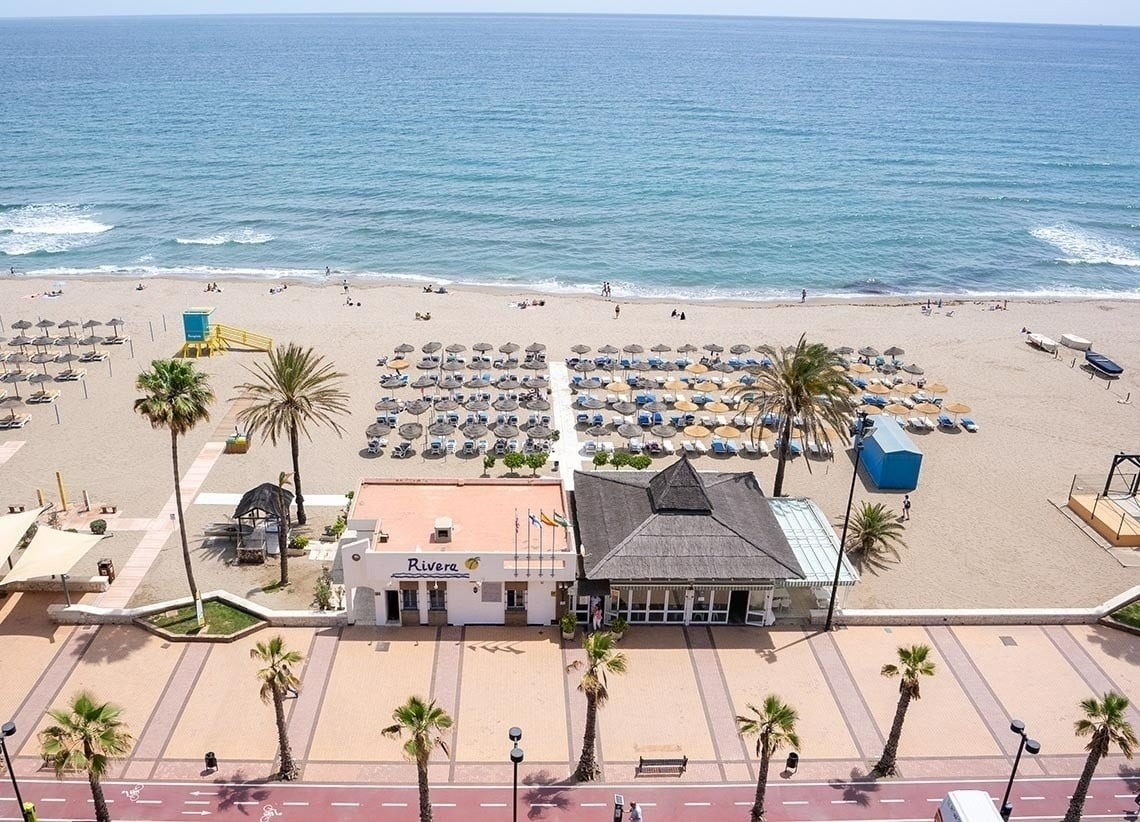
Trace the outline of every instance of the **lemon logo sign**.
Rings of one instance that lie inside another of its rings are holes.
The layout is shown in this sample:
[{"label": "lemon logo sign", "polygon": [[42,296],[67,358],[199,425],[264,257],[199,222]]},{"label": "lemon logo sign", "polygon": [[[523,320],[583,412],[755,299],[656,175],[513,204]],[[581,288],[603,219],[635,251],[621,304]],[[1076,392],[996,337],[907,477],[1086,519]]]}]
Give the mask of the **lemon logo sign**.
[{"label": "lemon logo sign", "polygon": [[471,557],[466,560],[464,564],[467,569],[471,571],[477,570],[479,566],[480,562],[480,557]]}]

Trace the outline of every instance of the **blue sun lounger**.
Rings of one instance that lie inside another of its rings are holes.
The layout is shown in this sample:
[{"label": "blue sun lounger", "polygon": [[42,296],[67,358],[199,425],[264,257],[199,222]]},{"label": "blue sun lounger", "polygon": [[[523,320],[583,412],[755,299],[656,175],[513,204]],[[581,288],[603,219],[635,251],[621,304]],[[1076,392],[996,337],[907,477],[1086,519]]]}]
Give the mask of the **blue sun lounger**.
[{"label": "blue sun lounger", "polygon": [[978,432],[978,427],[972,419],[968,417],[963,417],[960,422],[963,428],[969,432],[974,433]]}]

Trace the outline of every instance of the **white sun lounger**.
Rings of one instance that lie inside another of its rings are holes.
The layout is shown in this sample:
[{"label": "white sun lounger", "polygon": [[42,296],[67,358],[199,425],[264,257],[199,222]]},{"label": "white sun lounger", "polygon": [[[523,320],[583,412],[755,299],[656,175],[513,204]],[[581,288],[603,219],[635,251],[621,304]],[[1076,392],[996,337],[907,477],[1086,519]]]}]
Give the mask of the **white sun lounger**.
[{"label": "white sun lounger", "polygon": [[706,455],[708,452],[708,447],[701,441],[698,440],[693,442],[694,447],[699,455]]}]

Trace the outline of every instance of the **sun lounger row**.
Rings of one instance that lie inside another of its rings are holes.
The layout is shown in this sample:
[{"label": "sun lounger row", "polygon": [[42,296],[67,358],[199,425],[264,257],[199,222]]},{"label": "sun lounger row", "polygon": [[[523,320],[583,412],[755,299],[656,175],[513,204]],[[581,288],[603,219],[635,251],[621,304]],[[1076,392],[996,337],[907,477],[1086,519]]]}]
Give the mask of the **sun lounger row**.
[{"label": "sun lounger row", "polygon": [[31,414],[14,414],[0,418],[0,429],[4,430],[22,428],[28,424],[31,420]]}]

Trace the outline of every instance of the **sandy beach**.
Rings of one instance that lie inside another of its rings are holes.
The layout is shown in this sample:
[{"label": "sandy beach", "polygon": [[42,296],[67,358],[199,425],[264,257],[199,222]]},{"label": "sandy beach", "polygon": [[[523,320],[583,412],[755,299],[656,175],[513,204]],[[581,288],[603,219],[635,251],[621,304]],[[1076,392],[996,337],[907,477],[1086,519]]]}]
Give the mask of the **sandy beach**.
[{"label": "sandy beach", "polygon": [[[928,314],[915,302],[857,300],[841,303],[672,303],[468,289],[428,295],[418,286],[350,286],[351,307],[338,280],[322,288],[297,284],[272,295],[266,282],[223,282],[223,293],[204,293],[201,281],[147,280],[145,291],[124,280],[67,282],[62,297],[44,297],[53,281],[6,278],[0,282],[0,319],[5,337],[14,337],[13,321],[125,318],[132,343],[114,348],[109,362],[88,364],[85,383],[54,383],[62,395],[56,406],[7,405],[34,417],[26,428],[0,432],[0,505],[34,504],[36,488],[57,501],[56,472],[60,472],[74,509],[86,491],[94,505],[118,505],[108,538],[73,573],[93,576],[97,558],[108,555],[121,567],[172,496],[168,436],[133,413],[134,378],[154,358],[174,356],[182,344],[181,311],[192,306],[214,306],[213,321],[316,348],[345,372],[352,412],[343,439],[324,429],[303,445],[302,466],[305,496],[344,494],[363,476],[433,475],[474,476],[483,473],[480,459],[368,456],[363,434],[381,394],[377,357],[391,355],[396,344],[502,342],[545,343],[552,361],[568,357],[571,345],[680,344],[791,344],[802,334],[832,346],[900,346],[931,380],[947,384],[946,400],[969,404],[979,433],[935,431],[911,435],[925,455],[901,562],[864,579],[850,597],[851,608],[1090,607],[1140,582],[1140,568],[1124,566],[1059,512],[1075,474],[1105,477],[1113,453],[1132,450],[1140,427],[1140,394],[1130,403],[1140,370],[1140,302],[1010,301],[1007,310],[993,310],[994,301],[949,300]],[[319,563],[299,559],[290,564],[296,581],[290,594],[260,592],[277,575],[276,565],[237,569],[226,566],[201,536],[204,525],[232,513],[224,506],[189,502],[187,512],[203,591],[221,587],[274,604],[307,607]],[[198,426],[182,443],[182,464],[187,469],[204,448],[233,432],[235,388],[261,354],[231,352],[199,361],[218,397],[209,422]],[[255,441],[248,454],[217,456],[197,492],[235,495],[290,468],[287,449]],[[785,492],[814,498],[838,526],[842,519],[851,475],[851,454],[840,450],[832,462],[795,459],[789,466]],[[1067,332],[1086,337],[1125,368],[1124,377],[1108,384],[1080,369],[1080,355],[1062,347],[1059,359],[1026,346],[1022,327],[1056,338]],[[185,585],[176,538],[172,536],[133,600],[135,604],[184,594]],[[754,471],[765,490],[771,490],[774,458],[698,457],[701,470]],[[901,513],[901,493],[875,491],[858,482],[855,500],[882,501]],[[335,518],[335,506],[313,506],[309,515],[314,534]],[[519,310],[517,300],[536,297],[546,305]],[[75,515],[64,523],[80,525],[93,515]],[[674,307],[687,313],[685,322],[669,317]],[[430,312],[431,321],[415,320],[416,313]],[[36,388],[22,381],[21,395]]]}]

